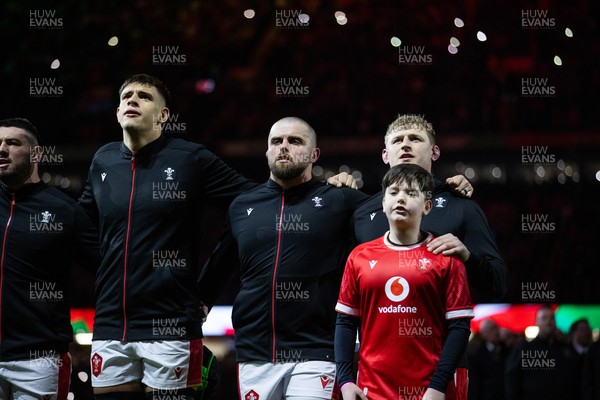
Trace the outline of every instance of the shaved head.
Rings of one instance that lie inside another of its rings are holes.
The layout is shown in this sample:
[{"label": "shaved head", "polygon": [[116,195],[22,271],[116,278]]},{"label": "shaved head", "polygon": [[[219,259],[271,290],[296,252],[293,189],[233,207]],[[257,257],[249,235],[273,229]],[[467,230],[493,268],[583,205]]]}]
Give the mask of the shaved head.
[{"label": "shaved head", "polygon": [[316,147],[317,143],[316,133],[314,129],[304,120],[298,117],[291,116],[289,117],[285,117],[275,122],[271,128],[271,132],[283,126],[291,126],[302,127],[308,135],[311,142],[314,147]]}]

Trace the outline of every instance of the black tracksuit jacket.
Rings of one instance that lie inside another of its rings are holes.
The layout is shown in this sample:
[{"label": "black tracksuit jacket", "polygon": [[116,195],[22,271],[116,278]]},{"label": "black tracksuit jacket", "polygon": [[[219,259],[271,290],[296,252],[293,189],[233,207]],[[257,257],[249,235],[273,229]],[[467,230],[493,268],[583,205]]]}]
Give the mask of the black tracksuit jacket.
[{"label": "black tracksuit jacket", "polygon": [[[475,201],[461,197],[453,192],[448,185],[437,179],[433,195],[431,212],[422,219],[421,229],[430,232],[437,237],[447,233],[451,233],[458,237],[469,250],[471,254],[465,265],[471,290],[471,295],[474,302],[497,301],[503,298],[508,288],[508,269],[499,252],[485,215]],[[386,217],[382,210],[382,201],[383,193],[379,192],[358,209],[354,216],[355,224],[355,235],[360,244],[382,236],[390,228]]]},{"label": "black tracksuit jacket", "polygon": [[94,223],[74,199],[57,189],[40,182],[27,185],[14,191],[0,183],[0,241],[1,245],[0,266],[0,361],[27,360],[66,352],[73,337],[73,331],[71,325],[67,281],[70,269],[74,262],[93,273],[98,268],[99,258],[98,233]]},{"label": "black tracksuit jacket", "polygon": [[207,264],[203,293],[207,295],[207,303],[211,305],[220,291],[217,280],[231,274],[231,268],[241,264],[241,287],[234,303],[232,315],[237,361],[294,362],[309,360],[334,361],[333,340],[336,316],[335,308],[346,258],[353,245],[352,214],[369,197],[356,189],[337,188],[312,180],[284,191],[276,182],[269,180],[265,185],[241,195],[233,201],[227,214],[237,253],[225,244],[220,258],[217,249]]},{"label": "black tracksuit jacket", "polygon": [[80,201],[99,224],[102,260],[96,279],[96,310],[94,326],[94,340],[140,341],[145,340],[184,340],[202,337],[200,302],[201,296],[196,285],[200,252],[201,221],[205,204],[211,204],[225,209],[239,193],[257,185],[240,175],[202,145],[163,135],[134,154],[121,142],[108,143],[97,151],[90,166],[88,180]]}]

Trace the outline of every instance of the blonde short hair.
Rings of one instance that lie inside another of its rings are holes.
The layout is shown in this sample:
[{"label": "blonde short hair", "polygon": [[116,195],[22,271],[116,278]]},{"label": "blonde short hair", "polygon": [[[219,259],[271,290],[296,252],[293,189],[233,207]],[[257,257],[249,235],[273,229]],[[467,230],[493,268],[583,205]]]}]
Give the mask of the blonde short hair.
[{"label": "blonde short hair", "polygon": [[410,129],[425,131],[432,145],[435,144],[435,132],[431,123],[428,122],[423,116],[414,114],[399,114],[397,118],[393,122],[389,124],[384,138],[384,142],[387,143],[387,139],[393,132],[397,132]]}]

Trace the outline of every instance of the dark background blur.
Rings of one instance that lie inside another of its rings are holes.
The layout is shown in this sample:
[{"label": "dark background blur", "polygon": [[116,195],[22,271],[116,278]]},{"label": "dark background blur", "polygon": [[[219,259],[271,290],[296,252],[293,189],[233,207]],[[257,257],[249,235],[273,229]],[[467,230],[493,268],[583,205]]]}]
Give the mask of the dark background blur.
[{"label": "dark background blur", "polygon": [[[600,135],[597,127],[599,78],[598,1],[525,1],[511,5],[498,1],[423,2],[419,1],[185,1],[161,2],[149,0],[89,2],[69,1],[34,3],[4,0],[0,17],[2,45],[0,117],[25,116],[38,126],[45,144],[63,157],[61,162],[42,165],[45,180],[76,196],[80,193],[92,155],[101,144],[122,139],[115,115],[120,84],[127,76],[145,71],[167,82],[174,96],[166,133],[202,143],[244,174],[261,182],[269,176],[264,156],[269,127],[282,116],[297,115],[315,126],[322,150],[320,178],[345,168],[361,179],[362,190],[374,194],[386,169],[380,157],[386,127],[400,112],[421,114],[434,124],[443,156],[433,165],[434,175],[445,177],[461,173],[470,178],[476,189],[474,198],[484,209],[512,275],[508,302],[522,302],[521,287],[524,282],[539,282],[555,292],[557,302],[598,303],[599,267],[594,254],[599,235],[594,230],[599,214]],[[82,286],[74,301],[79,305],[91,304],[91,290]],[[523,162],[524,151],[542,153],[541,166]],[[549,224],[528,230],[523,230],[523,219],[534,217]],[[406,62],[406,55],[420,51],[427,61],[413,66]],[[460,41],[457,54],[450,54],[448,46],[452,37]],[[335,11],[346,13],[344,26],[336,20]],[[299,24],[299,13],[310,17],[307,24]],[[403,41],[399,48],[390,44],[393,36]],[[477,41],[477,31],[485,32],[487,41]],[[112,37],[119,38],[116,47],[107,44]],[[254,10],[253,18],[245,18],[245,10]],[[465,27],[455,26],[457,16]],[[563,61],[556,66],[555,55]]]}]

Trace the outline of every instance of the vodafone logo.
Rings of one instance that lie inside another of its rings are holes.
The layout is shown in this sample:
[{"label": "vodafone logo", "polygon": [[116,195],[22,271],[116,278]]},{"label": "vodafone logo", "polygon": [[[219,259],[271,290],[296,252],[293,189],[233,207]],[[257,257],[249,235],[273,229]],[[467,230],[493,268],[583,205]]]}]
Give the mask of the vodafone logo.
[{"label": "vodafone logo", "polygon": [[385,291],[386,295],[390,300],[395,302],[399,302],[403,300],[408,296],[409,292],[409,285],[406,279],[400,276],[395,276],[387,280],[385,287]]}]

